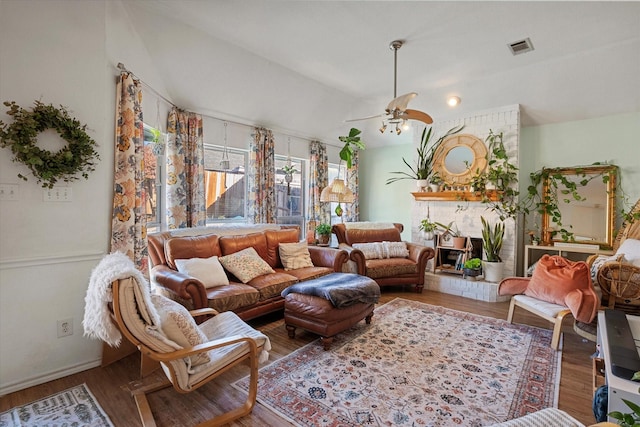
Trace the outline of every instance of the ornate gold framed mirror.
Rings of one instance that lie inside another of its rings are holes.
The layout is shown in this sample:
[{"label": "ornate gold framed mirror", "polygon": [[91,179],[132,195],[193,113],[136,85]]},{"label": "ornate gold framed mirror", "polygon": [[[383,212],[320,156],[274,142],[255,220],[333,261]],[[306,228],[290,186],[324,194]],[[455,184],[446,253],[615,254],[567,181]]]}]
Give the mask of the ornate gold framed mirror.
[{"label": "ornate gold framed mirror", "polygon": [[612,247],[615,217],[616,187],[618,167],[612,165],[607,166],[593,166],[543,169],[543,177],[542,188],[543,200],[551,206],[542,213],[543,242],[564,242],[568,235],[570,243],[592,244],[607,248]]},{"label": "ornate gold framed mirror", "polygon": [[482,140],[471,134],[458,134],[447,137],[434,152],[433,168],[447,185],[466,185],[470,182],[472,177],[478,172],[484,172],[487,165],[487,149]]}]

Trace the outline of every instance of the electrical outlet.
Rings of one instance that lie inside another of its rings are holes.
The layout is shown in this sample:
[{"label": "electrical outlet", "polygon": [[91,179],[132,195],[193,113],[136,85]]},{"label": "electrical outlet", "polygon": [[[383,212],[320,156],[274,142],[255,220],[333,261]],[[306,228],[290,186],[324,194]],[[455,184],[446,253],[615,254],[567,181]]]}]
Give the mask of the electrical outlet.
[{"label": "electrical outlet", "polygon": [[70,319],[58,320],[57,323],[57,337],[59,338],[67,336],[73,335],[73,318],[68,318]]},{"label": "electrical outlet", "polygon": [[72,201],[72,187],[67,187],[55,186],[52,188],[47,188],[43,190],[43,200],[46,202],[67,202]]}]

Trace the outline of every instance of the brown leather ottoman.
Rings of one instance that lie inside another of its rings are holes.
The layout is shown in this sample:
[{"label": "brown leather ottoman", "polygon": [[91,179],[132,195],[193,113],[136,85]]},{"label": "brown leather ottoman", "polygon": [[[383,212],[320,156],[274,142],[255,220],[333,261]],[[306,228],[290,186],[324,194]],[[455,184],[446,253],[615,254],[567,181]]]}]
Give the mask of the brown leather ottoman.
[{"label": "brown leather ottoman", "polygon": [[[363,319],[370,325],[376,303],[357,302],[338,308],[329,300],[319,296],[292,292],[285,295],[285,305],[284,318],[287,331],[290,338],[295,338],[295,329],[299,327],[321,336],[321,341],[325,350],[329,349],[335,335],[348,329]],[[377,294],[371,295],[371,300],[377,301],[379,294],[379,288],[376,284]],[[332,273],[337,278],[344,273]],[[348,279],[343,285],[349,286]],[[362,276],[358,276],[358,280],[362,280]],[[342,275],[346,277],[351,275]]]}]

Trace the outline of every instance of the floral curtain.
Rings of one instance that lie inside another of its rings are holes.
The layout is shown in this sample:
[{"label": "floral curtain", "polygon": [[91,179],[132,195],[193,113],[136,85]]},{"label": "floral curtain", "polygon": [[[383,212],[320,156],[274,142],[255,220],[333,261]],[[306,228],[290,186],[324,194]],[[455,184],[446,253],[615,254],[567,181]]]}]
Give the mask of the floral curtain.
[{"label": "floral curtain", "polygon": [[346,183],[348,187],[354,194],[355,198],[354,202],[350,204],[345,204],[344,222],[352,222],[359,221],[359,194],[358,190],[359,186],[358,173],[359,155],[358,151],[355,151],[352,158],[352,167],[346,171]]},{"label": "floral curtain", "polygon": [[271,130],[263,128],[255,128],[253,138],[250,144],[250,164],[247,176],[249,189],[248,194],[248,206],[249,210],[248,217],[254,223],[275,223],[275,213],[276,201],[274,187],[275,189],[275,159],[274,138]]},{"label": "floral curtain", "polygon": [[144,148],[143,117],[141,107],[142,97],[141,84],[130,73],[124,72],[119,76],[117,84],[115,145],[114,167],[114,190],[110,252],[118,251],[126,254],[143,274],[148,275],[148,254],[146,236],[146,217],[144,209],[146,205],[146,194],[143,186],[144,174]]},{"label": "floral curtain", "polygon": [[320,195],[323,189],[329,184],[328,179],[328,160],[326,146],[318,141],[312,141],[310,145],[309,174],[309,198],[307,218],[309,222],[314,224],[321,223],[325,223],[329,224],[331,217],[329,203],[320,203]]},{"label": "floral curtain", "polygon": [[203,124],[201,115],[190,112],[181,111],[174,106],[169,114],[167,127],[168,139],[166,152],[167,166],[167,220],[169,229],[204,226],[206,225],[206,209],[204,167]]}]

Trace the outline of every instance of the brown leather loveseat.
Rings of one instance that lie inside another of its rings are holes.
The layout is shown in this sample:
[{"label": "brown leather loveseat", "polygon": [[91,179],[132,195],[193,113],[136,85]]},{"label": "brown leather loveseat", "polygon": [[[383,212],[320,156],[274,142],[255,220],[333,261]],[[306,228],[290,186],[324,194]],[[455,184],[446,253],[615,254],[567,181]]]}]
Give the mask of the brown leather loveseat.
[{"label": "brown leather loveseat", "polygon": [[377,243],[382,245],[382,242],[402,242],[401,235],[404,226],[399,223],[390,224],[380,223],[368,223],[344,223],[332,225],[332,231],[336,236],[340,249],[346,250],[349,254],[350,260],[354,263],[358,274],[367,276],[376,281],[379,286],[410,285],[415,285],[416,292],[421,293],[424,286],[426,262],[434,256],[434,249],[425,246],[408,242],[403,242],[406,246],[406,256],[395,256],[387,254],[379,257],[373,257],[361,249],[353,246],[365,243]]},{"label": "brown leather loveseat", "polygon": [[[148,235],[149,255],[152,265],[150,272],[151,280],[157,286],[161,293],[179,302],[189,309],[196,309],[209,307],[221,312],[232,311],[244,320],[251,319],[284,308],[284,300],[280,294],[287,287],[297,282],[312,279],[334,272],[341,272],[343,264],[349,260],[346,251],[333,248],[308,246],[313,266],[284,271],[279,254],[279,243],[298,243],[299,232],[298,228],[265,229],[267,230],[238,235],[201,234],[197,235],[174,236],[171,231],[152,234]],[[260,257],[267,262],[275,272],[258,276],[244,283],[228,272],[229,285],[206,288],[201,281],[178,271],[174,260],[198,258],[220,257],[238,252],[252,246]]]}]

